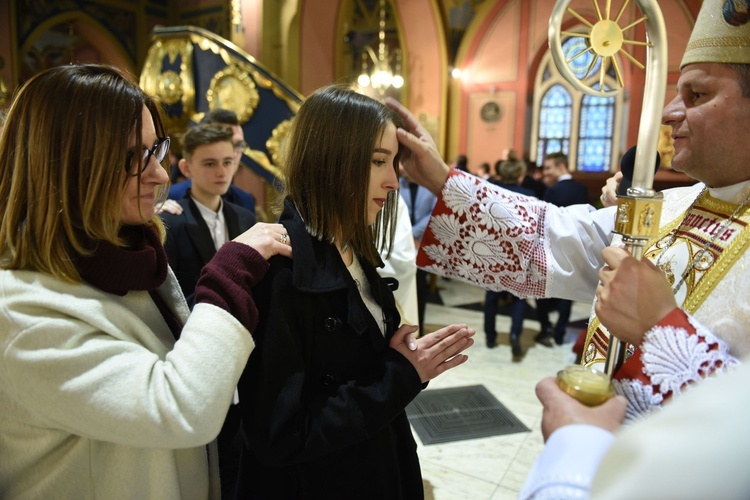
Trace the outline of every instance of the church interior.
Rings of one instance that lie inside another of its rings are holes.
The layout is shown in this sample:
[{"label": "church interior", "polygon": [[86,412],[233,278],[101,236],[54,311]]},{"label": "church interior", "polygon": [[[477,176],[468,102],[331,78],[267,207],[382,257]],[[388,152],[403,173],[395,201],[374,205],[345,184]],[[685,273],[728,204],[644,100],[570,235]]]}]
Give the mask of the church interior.
[{"label": "church interior", "polygon": [[[36,73],[55,66],[81,62],[114,65],[134,75],[144,89],[163,103],[170,137],[177,138],[213,108],[229,108],[238,115],[247,142],[234,183],[254,196],[259,220],[274,221],[284,145],[294,115],[305,98],[319,88],[338,81],[376,98],[391,96],[409,108],[435,140],[446,163],[465,154],[468,172],[478,174],[482,163],[494,165],[512,150],[531,164],[541,165],[544,155],[559,150],[568,155],[572,177],[588,187],[591,205],[600,205],[600,188],[619,167],[621,156],[638,141],[643,122],[650,44],[638,2],[571,0],[557,26],[550,18],[558,3],[551,0],[7,0],[0,3],[0,110],[8,107],[15,90]],[[425,324],[437,328],[459,319],[477,330],[477,344],[468,351],[469,362],[430,384],[430,389],[483,385],[526,427],[524,432],[430,444],[416,438],[428,499],[515,499],[532,464],[542,447],[541,406],[534,396],[534,384],[575,360],[571,348],[582,323],[588,319],[590,304],[575,303],[564,344],[547,348],[535,344],[532,337],[539,328],[534,320],[525,322],[523,363],[512,363],[508,341],[509,317],[497,316],[498,349],[486,349],[483,342],[482,289],[459,282],[432,278]],[[658,2],[666,27],[666,40],[659,40],[667,55],[665,103],[674,98],[681,60],[702,0],[663,0]],[[625,36],[621,47],[607,58],[596,57],[590,50],[589,28],[601,18],[616,19]],[[670,168],[670,131],[652,123],[649,130],[657,137],[662,166],[654,176],[654,189],[692,184],[687,176]],[[554,51],[559,50],[566,67],[559,68]],[[559,47],[550,44],[551,31],[557,32]]]},{"label": "church interior", "polygon": [[[14,90],[30,76],[48,67],[73,62],[95,62],[115,65],[140,78],[141,84],[169,105],[171,135],[177,136],[206,111],[218,106],[242,106],[243,127],[250,145],[235,183],[251,192],[263,208],[274,193],[273,182],[278,173],[278,152],[291,117],[302,98],[326,84],[344,81],[376,96],[391,95],[408,107],[435,139],[446,161],[465,154],[472,173],[483,163],[494,164],[511,150],[539,165],[545,153],[560,150],[568,154],[573,177],[587,185],[595,204],[600,187],[638,136],[646,78],[646,30],[636,2],[606,2],[630,41],[605,62],[586,51],[585,37],[571,35],[586,32],[587,24],[603,15],[596,2],[578,0],[567,3],[578,17],[568,14],[561,20],[562,50],[573,72],[594,89],[601,82],[612,97],[588,96],[569,83],[554,64],[548,36],[553,0],[387,0],[281,1],[219,0],[55,1],[2,1],[0,16],[0,106],[7,105]],[[700,0],[673,0],[658,2],[666,25],[668,62],[666,102],[671,99],[679,73],[679,62],[701,4]],[[682,174],[669,170],[667,133],[660,146],[664,160],[653,184],[659,189],[689,182]],[[262,98],[257,113],[250,97],[263,90],[260,80],[286,103],[266,112]],[[174,55],[162,62],[166,50]]]}]

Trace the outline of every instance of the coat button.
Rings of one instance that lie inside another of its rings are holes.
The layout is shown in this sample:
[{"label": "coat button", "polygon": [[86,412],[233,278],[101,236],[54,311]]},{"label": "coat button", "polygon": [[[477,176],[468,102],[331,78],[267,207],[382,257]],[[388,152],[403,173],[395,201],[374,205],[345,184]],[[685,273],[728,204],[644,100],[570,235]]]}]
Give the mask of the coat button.
[{"label": "coat button", "polygon": [[335,380],[333,376],[329,374],[325,374],[321,379],[321,383],[325,386],[331,386],[335,381]]},{"label": "coat button", "polygon": [[325,319],[323,323],[323,327],[326,331],[331,332],[333,331],[342,323],[340,319],[332,317],[330,317]]}]

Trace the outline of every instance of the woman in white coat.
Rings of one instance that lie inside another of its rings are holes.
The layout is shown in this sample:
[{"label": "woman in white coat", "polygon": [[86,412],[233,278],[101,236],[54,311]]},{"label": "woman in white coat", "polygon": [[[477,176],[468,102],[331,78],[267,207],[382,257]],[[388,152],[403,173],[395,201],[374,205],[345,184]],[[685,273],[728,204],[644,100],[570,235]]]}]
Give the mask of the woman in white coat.
[{"label": "woman in white coat", "polygon": [[281,225],[258,225],[223,247],[207,266],[196,292],[197,304],[191,316],[162,248],[164,229],[155,211],[169,178],[162,164],[169,147],[157,104],[118,69],[99,65],[72,65],[50,69],[29,80],[14,98],[0,142],[0,409],[0,498],[146,498],[175,499],[219,497],[215,447],[211,444],[221,428],[237,382],[252,349],[257,314],[249,289],[266,273],[268,257],[278,253],[292,256],[287,235]]}]

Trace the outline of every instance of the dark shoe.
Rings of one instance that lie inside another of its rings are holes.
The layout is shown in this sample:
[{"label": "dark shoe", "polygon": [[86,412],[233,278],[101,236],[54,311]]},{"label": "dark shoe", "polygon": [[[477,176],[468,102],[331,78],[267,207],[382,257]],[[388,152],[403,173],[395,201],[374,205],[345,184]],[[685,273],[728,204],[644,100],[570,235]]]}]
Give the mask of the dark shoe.
[{"label": "dark shoe", "polygon": [[511,338],[510,343],[511,343],[512,357],[512,362],[518,362],[522,361],[523,357],[523,352],[520,343],[519,339],[515,339]]},{"label": "dark shoe", "polygon": [[492,349],[498,346],[495,339],[490,340],[489,337],[486,341],[486,345],[488,349]]},{"label": "dark shoe", "polygon": [[553,346],[552,335],[548,332],[543,331],[535,336],[535,342],[536,342],[546,347],[552,348]]}]

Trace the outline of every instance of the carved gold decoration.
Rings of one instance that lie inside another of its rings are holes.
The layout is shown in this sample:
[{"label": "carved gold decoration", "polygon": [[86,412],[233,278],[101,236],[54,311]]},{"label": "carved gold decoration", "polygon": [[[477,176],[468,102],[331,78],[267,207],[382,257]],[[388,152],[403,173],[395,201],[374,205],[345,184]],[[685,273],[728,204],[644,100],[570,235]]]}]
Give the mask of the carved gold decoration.
[{"label": "carved gold decoration", "polygon": [[268,157],[264,152],[247,147],[243,150],[243,154],[249,157],[257,163],[262,167],[273,174],[277,179],[283,180],[284,176],[281,170],[276,166],[272,164]]},{"label": "carved gold decoration", "polygon": [[[182,115],[165,115],[165,125],[172,130],[184,130],[194,112],[195,90],[193,79],[192,61],[193,45],[188,39],[156,39],[152,44],[147,54],[146,59],[140,78],[140,85],[146,93],[157,97],[167,105],[171,106],[182,103]],[[171,65],[180,59],[179,73],[172,70],[163,71],[165,57]]]},{"label": "carved gold decoration", "polygon": [[672,137],[672,126],[663,124],[660,126],[659,139],[657,149],[661,157],[661,166],[671,168],[671,162],[675,152],[674,145],[674,140]]},{"label": "carved gold decoration", "polygon": [[266,143],[266,147],[270,154],[273,164],[279,167],[283,166],[283,154],[286,143],[292,124],[292,120],[284,120],[274,129],[271,136]]},{"label": "carved gold decoration", "polygon": [[[232,55],[216,41],[217,35],[201,28],[194,27],[190,27],[191,32],[190,37],[191,42],[197,45],[203,50],[210,51],[220,56],[227,65],[235,64],[239,66],[253,78],[258,87],[271,90],[275,96],[286,102],[290,109],[295,113],[299,110],[300,104],[304,97],[290,89],[285,90],[265,76],[251,65],[244,62],[245,61],[238,62],[236,57]],[[250,56],[246,56],[246,60],[256,66],[266,70],[257,60]],[[243,52],[240,48],[228,41],[223,41],[226,45],[235,49],[242,54]],[[291,92],[297,99],[291,98],[288,92]]]},{"label": "carved gold decoration", "polygon": [[629,196],[618,196],[618,213],[615,225],[615,232],[621,234],[629,236],[630,238],[646,240],[657,236],[659,227],[663,197],[660,193],[656,193],[655,197],[650,199],[637,198]]},{"label": "carved gold decoration", "polygon": [[260,100],[255,82],[246,71],[237,64],[231,64],[224,69],[216,73],[212,79],[206,97],[210,109],[224,108],[235,112],[240,123],[244,123],[251,118]]},{"label": "carved gold decoration", "polygon": [[181,78],[179,74],[170,70],[164,72],[159,80],[158,87],[158,94],[162,99],[165,104],[170,105],[176,104],[181,100],[183,93],[181,86]]}]

